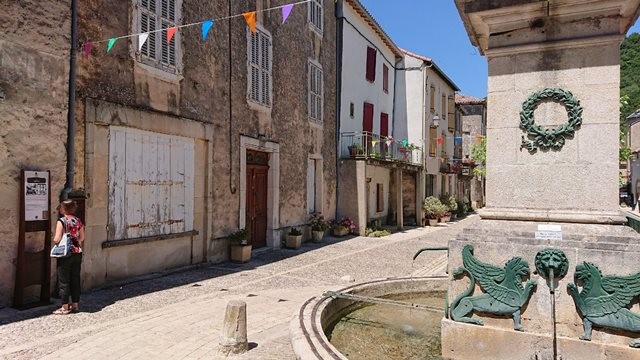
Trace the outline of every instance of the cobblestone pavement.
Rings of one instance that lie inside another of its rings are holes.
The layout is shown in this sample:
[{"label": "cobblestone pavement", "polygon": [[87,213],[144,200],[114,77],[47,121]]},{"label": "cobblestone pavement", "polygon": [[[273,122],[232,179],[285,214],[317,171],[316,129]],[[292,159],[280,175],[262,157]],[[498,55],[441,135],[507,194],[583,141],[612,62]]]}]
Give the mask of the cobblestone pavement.
[{"label": "cobblestone pavement", "polygon": [[320,244],[306,243],[298,250],[269,250],[254,252],[252,260],[246,264],[208,264],[195,268],[144,279],[83,294],[81,300],[81,313],[64,316],[49,315],[55,306],[22,311],[6,308],[0,310],[0,358],[5,359],[212,359],[222,358],[216,351],[226,305],[229,300],[240,299],[247,303],[248,335],[251,351],[232,359],[295,359],[289,340],[289,321],[305,300],[329,290],[336,290],[349,285],[347,278],[360,282],[382,278],[443,273],[446,265],[446,255],[441,252],[423,253],[415,262],[410,261],[416,250],[424,246],[443,246],[467,224],[477,220],[477,215],[444,226],[409,229],[383,238],[349,237],[341,238],[327,238]]}]

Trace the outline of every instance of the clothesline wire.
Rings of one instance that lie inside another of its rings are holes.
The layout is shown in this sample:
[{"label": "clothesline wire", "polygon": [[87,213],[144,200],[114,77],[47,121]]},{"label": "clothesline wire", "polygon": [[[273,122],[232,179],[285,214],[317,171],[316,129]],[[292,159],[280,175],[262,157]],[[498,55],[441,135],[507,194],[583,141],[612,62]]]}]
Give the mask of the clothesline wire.
[{"label": "clothesline wire", "polygon": [[[244,14],[253,12],[258,13],[271,11],[281,9],[289,6],[301,4],[306,3],[313,0],[303,0],[296,2],[270,8],[237,14],[214,19],[209,19],[197,22],[181,25],[173,26],[177,29],[175,30],[179,29],[193,26],[200,25],[208,21],[216,22],[244,16]],[[163,28],[161,29],[152,30],[145,32],[137,33],[125,35],[97,41],[87,41],[87,43],[97,44],[107,42],[115,39],[115,40],[148,34],[165,31],[169,28]]]}]

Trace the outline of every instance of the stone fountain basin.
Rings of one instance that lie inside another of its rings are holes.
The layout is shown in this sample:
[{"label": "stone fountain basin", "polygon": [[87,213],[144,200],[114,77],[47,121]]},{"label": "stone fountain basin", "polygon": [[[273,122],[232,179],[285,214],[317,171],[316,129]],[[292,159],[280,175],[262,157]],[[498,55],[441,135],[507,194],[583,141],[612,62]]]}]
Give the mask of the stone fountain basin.
[{"label": "stone fountain basin", "polygon": [[[297,358],[305,360],[310,359],[348,359],[330,343],[325,333],[341,318],[355,309],[362,306],[362,302],[348,299],[326,297],[320,295],[309,299],[303,304],[290,323],[291,343]],[[383,298],[399,294],[425,292],[446,291],[448,286],[447,277],[412,277],[410,278],[397,278],[377,280],[356,284],[336,291],[362,296]],[[444,316],[444,301],[443,303],[443,318]]]}]

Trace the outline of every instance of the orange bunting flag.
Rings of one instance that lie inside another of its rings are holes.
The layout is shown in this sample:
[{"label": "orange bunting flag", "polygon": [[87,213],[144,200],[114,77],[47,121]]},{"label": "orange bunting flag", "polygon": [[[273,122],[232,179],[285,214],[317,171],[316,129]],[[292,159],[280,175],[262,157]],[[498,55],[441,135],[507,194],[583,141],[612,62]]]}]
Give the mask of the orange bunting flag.
[{"label": "orange bunting flag", "polygon": [[440,146],[443,142],[443,138],[442,137],[439,137],[437,138],[437,142]]},{"label": "orange bunting flag", "polygon": [[247,24],[253,33],[257,32],[256,31],[256,12],[254,11],[252,12],[243,13],[243,15],[247,23]]},{"label": "orange bunting flag", "polygon": [[176,27],[169,27],[171,28],[167,28],[167,43],[170,43],[177,29]]}]

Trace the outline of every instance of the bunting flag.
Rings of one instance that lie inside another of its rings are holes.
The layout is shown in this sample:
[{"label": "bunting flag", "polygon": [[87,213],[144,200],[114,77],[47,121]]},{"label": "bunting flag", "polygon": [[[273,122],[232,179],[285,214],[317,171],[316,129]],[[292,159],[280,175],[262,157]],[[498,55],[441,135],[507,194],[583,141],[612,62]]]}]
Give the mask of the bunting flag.
[{"label": "bunting flag", "polygon": [[87,42],[83,44],[83,47],[85,58],[88,58],[90,54],[92,46],[92,44],[91,42]]},{"label": "bunting flag", "polygon": [[462,142],[462,137],[455,137],[455,142],[458,143]]},{"label": "bunting flag", "polygon": [[483,136],[479,135],[478,136],[477,134],[476,139],[477,142],[481,142],[483,138]]},{"label": "bunting flag", "polygon": [[386,143],[387,146],[390,146],[392,142],[391,140],[387,140]]},{"label": "bunting flag", "polygon": [[[107,53],[111,51],[117,40],[122,39],[137,37],[139,51],[146,42],[151,34],[162,31],[167,31],[166,40],[169,44],[177,30],[182,28],[201,25],[202,40],[206,40],[209,32],[216,21],[225,20],[235,18],[244,17],[245,21],[253,33],[257,32],[256,23],[256,12],[267,12],[281,9],[282,15],[282,25],[286,22],[292,11],[295,5],[306,3],[314,0],[300,0],[292,3],[244,13],[227,16],[214,19],[212,18],[201,21],[179,25],[172,27],[154,30],[142,33],[137,33],[109,38],[98,41],[86,41],[82,46],[85,57],[89,57],[93,45],[103,43],[107,43]],[[388,141],[395,142],[389,137]]]},{"label": "bunting flag", "polygon": [[149,33],[147,32],[139,35],[138,40],[138,51],[140,52],[144,44],[147,40],[149,36]]},{"label": "bunting flag", "polygon": [[408,140],[404,139],[403,138],[402,142],[401,142],[404,147],[408,146]]},{"label": "bunting flag", "polygon": [[437,138],[437,142],[440,146],[443,142],[443,138],[442,137],[439,137]]},{"label": "bunting flag", "polygon": [[202,39],[205,40],[206,40],[209,30],[210,30],[214,23],[214,20],[207,20],[202,23]]},{"label": "bunting flag", "polygon": [[117,40],[117,38],[111,38],[108,43],[107,50],[107,54],[110,51]]},{"label": "bunting flag", "polygon": [[256,31],[256,12],[254,11],[250,12],[248,12],[243,14],[244,17],[247,23],[247,24],[253,33],[257,32]]},{"label": "bunting flag", "polygon": [[177,27],[169,27],[171,28],[167,28],[167,43],[170,43],[177,29]]},{"label": "bunting flag", "polygon": [[294,4],[287,4],[289,5],[285,5],[282,9],[282,24],[284,24],[289,16],[294,6]]},{"label": "bunting flag", "polygon": [[376,140],[372,140],[372,142],[371,142],[373,147],[375,147],[378,141]]}]

